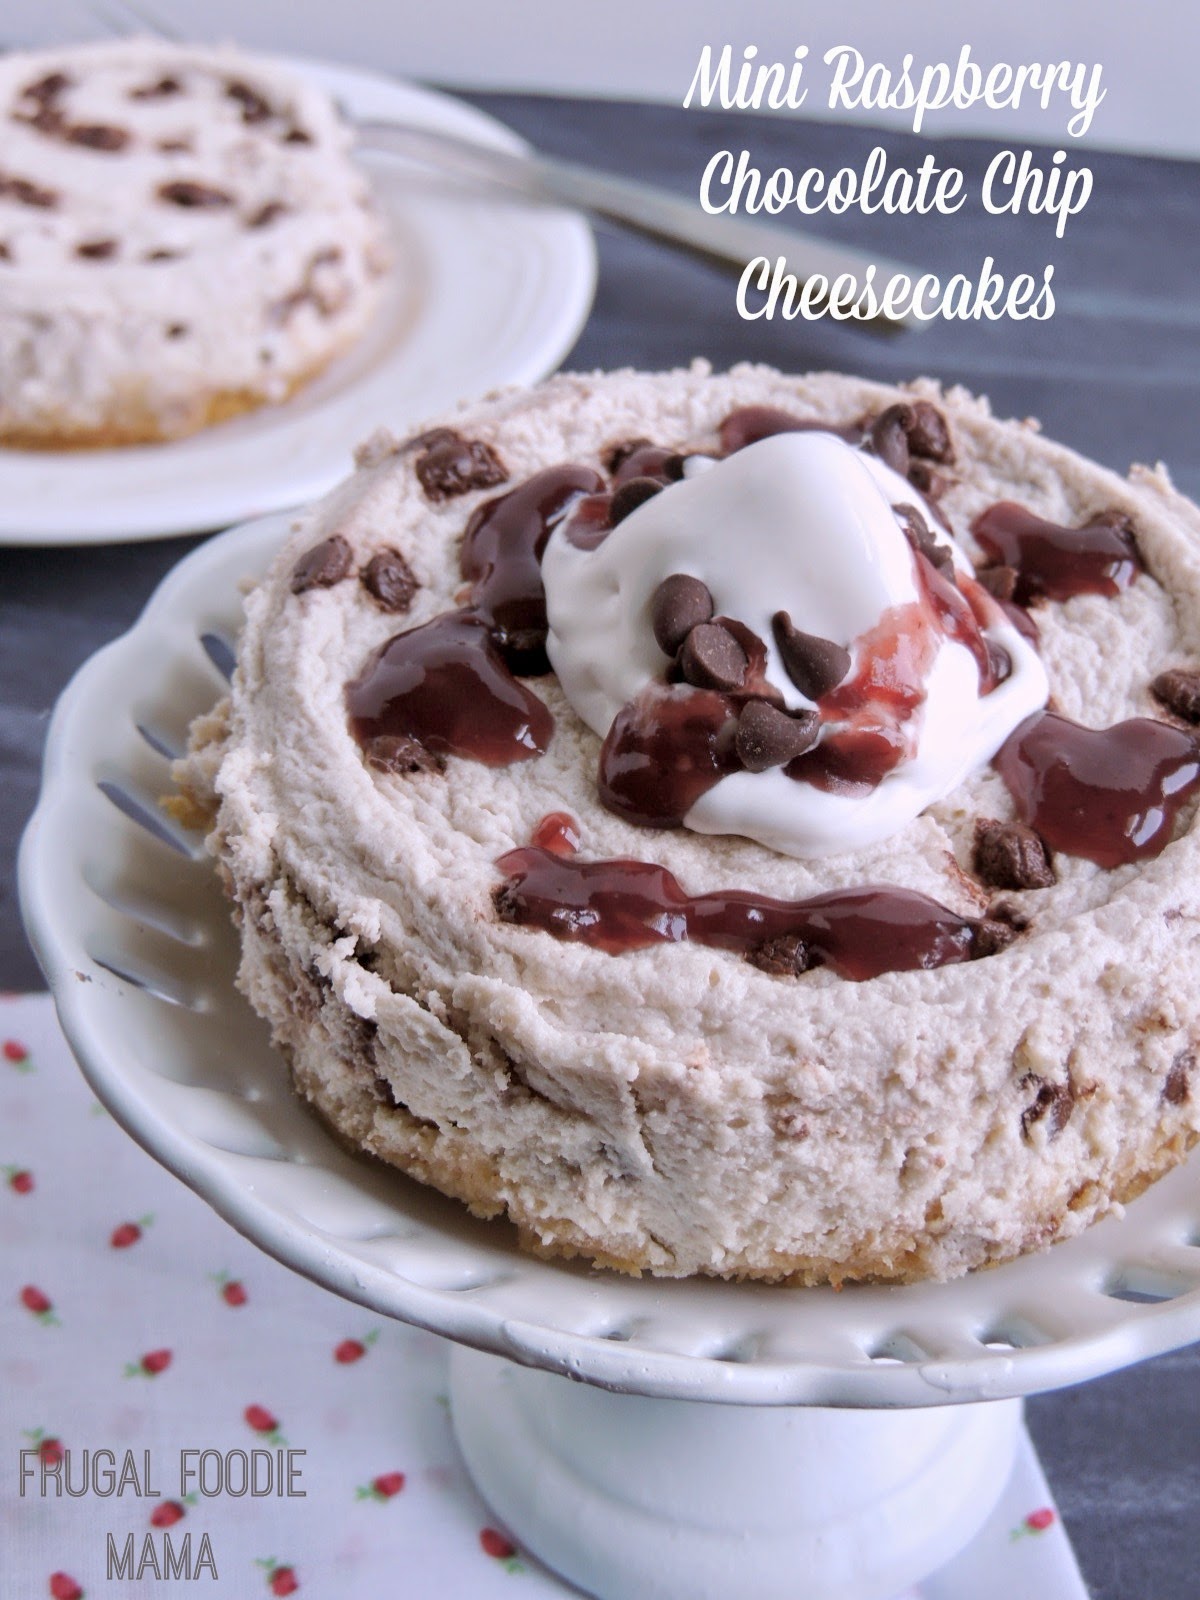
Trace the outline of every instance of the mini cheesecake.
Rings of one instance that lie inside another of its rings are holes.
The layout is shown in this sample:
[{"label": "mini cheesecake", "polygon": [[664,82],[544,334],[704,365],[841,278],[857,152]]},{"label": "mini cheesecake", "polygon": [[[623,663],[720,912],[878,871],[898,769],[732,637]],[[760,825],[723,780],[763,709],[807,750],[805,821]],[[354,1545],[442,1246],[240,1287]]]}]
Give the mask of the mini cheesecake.
[{"label": "mini cheesecake", "polygon": [[241,988],[271,1027],[296,1088],[345,1141],[462,1200],[479,1216],[509,1215],[529,1249],[635,1272],[821,1282],[947,1278],[1075,1235],[1181,1160],[1200,1128],[1195,1066],[1200,1027],[1200,844],[1193,826],[1200,775],[1200,515],[1157,468],[1119,478],[961,391],[698,364],[686,372],[573,375],[487,400],[404,442],[376,435],[351,479],[304,517],[250,595],[230,697],[195,726],[178,803],[205,825],[242,934]]},{"label": "mini cheesecake", "polygon": [[351,134],[327,94],[265,57],[138,39],[0,56],[0,445],[41,448],[118,445],[178,437],[266,402],[282,400],[360,337],[377,304],[388,252],[365,177],[350,159]]}]

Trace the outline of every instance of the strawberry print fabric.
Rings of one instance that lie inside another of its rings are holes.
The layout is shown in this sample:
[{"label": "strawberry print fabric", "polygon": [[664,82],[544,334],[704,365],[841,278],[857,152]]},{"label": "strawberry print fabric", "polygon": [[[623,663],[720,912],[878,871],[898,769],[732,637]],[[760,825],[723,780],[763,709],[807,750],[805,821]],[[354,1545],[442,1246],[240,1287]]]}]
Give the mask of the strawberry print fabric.
[{"label": "strawberry print fabric", "polygon": [[[257,1250],[134,1144],[98,1105],[70,1056],[47,996],[0,998],[0,1595],[30,1600],[115,1600],[158,1591],[160,1580],[181,1580],[184,1540],[194,1592],[243,1597],[299,1595],[348,1600],[373,1593],[422,1600],[576,1594],[519,1547],[474,1491],[453,1443],[443,1341],[349,1304],[293,1274]],[[1028,1440],[1005,1497],[973,1547],[903,1600],[1087,1600],[1073,1555]],[[131,1557],[124,1576],[109,1577],[109,1549]]]}]

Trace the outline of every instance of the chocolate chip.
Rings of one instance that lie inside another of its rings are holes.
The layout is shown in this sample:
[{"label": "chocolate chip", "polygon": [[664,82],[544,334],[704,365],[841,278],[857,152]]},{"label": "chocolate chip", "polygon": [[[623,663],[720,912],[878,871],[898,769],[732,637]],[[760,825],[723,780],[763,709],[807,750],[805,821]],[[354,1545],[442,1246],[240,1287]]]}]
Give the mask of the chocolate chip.
[{"label": "chocolate chip", "polygon": [[53,72],[21,89],[21,98],[26,98],[45,103],[58,97],[72,85],[72,80],[63,72]]},{"label": "chocolate chip", "polygon": [[910,461],[909,432],[915,421],[913,408],[904,402],[887,407],[870,425],[868,435],[869,446],[884,463],[902,476],[907,476]]},{"label": "chocolate chip", "polygon": [[226,95],[241,105],[243,122],[247,124],[255,124],[269,119],[272,114],[272,107],[264,97],[248,85],[240,81],[230,81],[226,88]]},{"label": "chocolate chip", "polygon": [[911,403],[912,421],[907,430],[908,447],[911,454],[930,460],[945,463],[953,461],[953,451],[948,426],[942,413],[928,400],[917,400]]},{"label": "chocolate chip", "polygon": [[744,768],[751,772],[760,772],[783,765],[805,752],[815,743],[820,727],[820,720],[816,711],[805,711],[792,716],[764,699],[753,699],[744,706],[739,717],[735,739],[735,751]]},{"label": "chocolate chip", "polygon": [[397,613],[408,611],[419,585],[406,560],[400,552],[390,547],[376,553],[362,572],[361,580],[365,588],[386,611]]},{"label": "chocolate chip", "polygon": [[169,137],[158,141],[156,147],[160,152],[173,154],[190,152],[193,147],[191,140],[185,137]]},{"label": "chocolate chip", "polygon": [[28,125],[48,137],[63,138],[66,125],[64,113],[53,103],[46,103],[38,106],[35,112],[13,111],[12,120]]},{"label": "chocolate chip", "polygon": [[712,619],[714,608],[711,592],[701,580],[685,574],[673,574],[664,579],[655,590],[651,603],[651,617],[654,636],[661,649],[668,655],[674,655],[693,628]]},{"label": "chocolate chip", "polygon": [[164,248],[157,248],[146,253],[143,258],[146,262],[163,262],[178,259],[180,252]]},{"label": "chocolate chip", "polygon": [[656,480],[648,477],[635,477],[622,483],[613,495],[610,505],[609,518],[611,526],[615,527],[641,505],[661,492],[663,486]]},{"label": "chocolate chip", "polygon": [[937,503],[952,484],[950,475],[938,472],[927,462],[920,459],[911,459],[907,476],[909,481],[929,501]]},{"label": "chocolate chip", "polygon": [[747,952],[746,958],[749,963],[765,973],[777,976],[799,976],[819,962],[799,934],[789,933],[763,942]]},{"label": "chocolate chip", "polygon": [[916,506],[905,503],[892,506],[893,510],[912,548],[924,556],[950,581],[956,581],[956,576],[953,555],[949,547],[941,542],[929,527],[925,518]]},{"label": "chocolate chip", "polygon": [[246,220],[246,228],[255,229],[266,226],[287,212],[288,208],[283,202],[276,200],[266,203],[253,213]]},{"label": "chocolate chip", "polygon": [[929,401],[919,400],[912,402],[900,402],[887,408],[867,426],[867,446],[895,471],[908,478],[924,491],[935,493],[945,486],[927,464],[931,461],[946,463],[953,459],[953,450],[944,416]]},{"label": "chocolate chip", "polygon": [[450,429],[437,429],[413,443],[424,444],[423,452],[416,462],[415,471],[427,498],[435,503],[479,489],[493,487],[508,481],[508,471],[498,456],[486,442],[479,440],[467,440]]},{"label": "chocolate chip", "polygon": [[298,595],[316,587],[329,587],[344,579],[350,570],[352,557],[349,543],[340,535],[333,535],[317,544],[300,557],[293,570],[291,581],[291,593]]},{"label": "chocolate chip", "polygon": [[175,340],[187,336],[190,331],[189,324],[177,322],[166,325],[165,336],[169,339]]},{"label": "chocolate chip", "polygon": [[101,124],[76,124],[66,128],[64,136],[68,142],[102,152],[111,153],[120,151],[129,143],[131,136],[128,130],[116,126]]},{"label": "chocolate chip", "polygon": [[785,670],[795,687],[810,700],[817,701],[840,683],[849,671],[851,663],[850,651],[832,641],[802,632],[794,627],[787,612],[779,611],[772,619],[773,631]]},{"label": "chocolate chip", "polygon": [[621,441],[606,447],[601,456],[602,463],[609,475],[615,475],[627,459],[642,448],[653,448],[653,442],[645,436]]},{"label": "chocolate chip", "polygon": [[[702,452],[691,452],[687,453],[673,453],[667,456],[663,463],[663,472],[668,479],[675,482],[683,480],[687,461],[693,457],[706,454]],[[709,455],[708,459],[717,459]]]},{"label": "chocolate chip", "polygon": [[292,126],[285,135],[283,142],[287,144],[300,145],[310,145],[313,141],[312,135],[299,126]]},{"label": "chocolate chip", "polygon": [[111,258],[116,252],[118,247],[117,240],[109,238],[81,242],[76,248],[76,255],[81,258],[91,260],[102,260]]},{"label": "chocolate chip", "polygon": [[1153,693],[1160,702],[1182,719],[1194,724],[1200,723],[1200,671],[1183,669],[1172,669],[1157,675],[1151,686]]},{"label": "chocolate chip", "polygon": [[129,98],[136,101],[145,101],[170,97],[183,91],[179,80],[172,76],[164,76],[155,82],[129,91]]},{"label": "chocolate chip", "polygon": [[981,570],[976,573],[976,580],[997,600],[1010,602],[1014,600],[1019,574],[1015,568],[1002,565]]},{"label": "chocolate chip", "polygon": [[971,939],[971,959],[981,959],[997,954],[1013,943],[1019,931],[1011,922],[1005,919],[986,917],[978,921],[972,930]]},{"label": "chocolate chip", "polygon": [[176,180],[159,185],[157,195],[160,200],[188,209],[216,209],[233,205],[233,196],[226,191],[217,187],[189,180]]},{"label": "chocolate chip", "polygon": [[1162,1091],[1162,1099],[1169,1104],[1176,1105],[1184,1103],[1190,1095],[1191,1078],[1196,1066],[1196,1052],[1189,1048],[1179,1053],[1175,1058],[1168,1072]]},{"label": "chocolate chip", "polygon": [[980,818],[976,821],[973,854],[973,869],[982,882],[1001,889],[1020,890],[1050,887],[1057,881],[1049,853],[1040,836],[1032,829],[1020,823],[1002,823],[997,820]]},{"label": "chocolate chip", "polygon": [[11,249],[7,242],[0,241],[0,261],[11,261],[13,258]]},{"label": "chocolate chip", "polygon": [[1022,1087],[1038,1086],[1033,1102],[1021,1112],[1022,1133],[1028,1140],[1031,1136],[1033,1127],[1045,1120],[1048,1138],[1053,1139],[1064,1129],[1073,1111],[1075,1100],[1074,1092],[1069,1082],[1054,1084],[1045,1083],[1035,1074],[1028,1074],[1022,1080]]},{"label": "chocolate chip", "polygon": [[727,691],[740,687],[744,682],[748,664],[746,652],[730,632],[719,623],[704,622],[692,627],[679,651],[679,664],[684,680],[695,687]]},{"label": "chocolate chip", "polygon": [[60,197],[56,191],[39,186],[29,180],[0,173],[0,197],[9,196],[22,204],[41,209],[49,209],[57,206]]},{"label": "chocolate chip", "polygon": [[370,739],[363,750],[367,765],[375,770],[390,774],[409,775],[422,772],[444,772],[446,763],[444,757],[428,750],[418,740],[402,735],[377,735]]}]

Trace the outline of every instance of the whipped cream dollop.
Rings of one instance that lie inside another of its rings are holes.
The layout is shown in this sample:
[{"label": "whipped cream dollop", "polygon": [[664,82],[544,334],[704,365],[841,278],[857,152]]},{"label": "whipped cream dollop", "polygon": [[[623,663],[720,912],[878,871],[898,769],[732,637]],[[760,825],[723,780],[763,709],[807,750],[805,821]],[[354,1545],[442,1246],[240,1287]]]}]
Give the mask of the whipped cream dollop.
[{"label": "whipped cream dollop", "polygon": [[[1045,704],[1049,686],[1038,655],[997,601],[974,581],[972,565],[910,483],[874,455],[826,432],[777,433],[716,462],[693,457],[680,480],[653,494],[606,533],[597,533],[586,500],[557,525],[543,558],[551,663],[573,708],[601,738],[687,715],[689,696],[711,717],[712,692],[689,685],[655,634],[655,598],[666,579],[684,575],[707,587],[718,627],[728,618],[745,644],[749,629],[752,683],[731,692],[707,753],[717,775],[678,820],[697,832],[745,835],[783,853],[804,857],[854,850],[892,835],[991,758],[1018,724]],[[810,753],[761,770],[743,770],[729,750],[749,694],[798,719],[820,722]],[[792,629],[850,652],[841,683],[811,699],[798,685],[780,646],[781,612]],[[855,769],[856,750],[887,749],[882,776]],[[662,763],[664,746],[649,739],[644,761]],[[667,757],[685,766],[696,754],[682,746]],[[626,769],[644,759],[635,747]]]}]

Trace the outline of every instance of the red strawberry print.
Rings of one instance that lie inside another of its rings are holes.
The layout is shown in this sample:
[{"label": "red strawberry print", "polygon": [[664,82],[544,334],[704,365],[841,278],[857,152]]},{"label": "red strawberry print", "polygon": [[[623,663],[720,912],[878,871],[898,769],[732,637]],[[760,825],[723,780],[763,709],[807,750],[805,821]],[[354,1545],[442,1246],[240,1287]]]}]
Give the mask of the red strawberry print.
[{"label": "red strawberry print", "polygon": [[268,1559],[258,1558],[256,1564],[265,1569],[267,1577],[267,1584],[271,1593],[277,1596],[286,1596],[295,1593],[300,1587],[294,1570],[291,1566],[280,1565],[272,1558]]},{"label": "red strawberry print", "polygon": [[41,1428],[32,1430],[24,1430],[24,1436],[37,1448],[39,1459],[49,1467],[63,1460],[63,1446],[57,1437],[47,1436]]},{"label": "red strawberry print", "polygon": [[155,1377],[168,1368],[172,1360],[172,1352],[168,1349],[156,1349],[143,1355],[137,1363],[126,1364],[125,1377],[139,1376]]},{"label": "red strawberry print", "polygon": [[139,1240],[142,1236],[144,1229],[153,1223],[153,1215],[147,1215],[135,1221],[124,1222],[114,1229],[110,1237],[110,1246],[115,1249],[121,1249],[128,1248]]},{"label": "red strawberry print", "polygon": [[39,1287],[28,1285],[21,1289],[19,1296],[20,1303],[46,1325],[57,1325],[59,1320],[54,1314],[52,1302]]},{"label": "red strawberry print", "polygon": [[26,1067],[30,1060],[30,1053],[27,1047],[19,1041],[11,1038],[4,1040],[0,1049],[6,1061],[20,1068]]},{"label": "red strawberry print", "polygon": [[243,1414],[245,1422],[256,1432],[264,1436],[267,1442],[274,1445],[279,1445],[286,1442],[280,1431],[280,1424],[270,1411],[261,1405],[253,1404],[246,1407]]},{"label": "red strawberry print", "polygon": [[1057,1519],[1055,1510],[1049,1506],[1038,1508],[1027,1514],[1022,1523],[1010,1531],[1010,1540],[1017,1540],[1025,1536],[1039,1534],[1053,1526]]},{"label": "red strawberry print", "polygon": [[394,1471],[377,1476],[369,1486],[359,1486],[356,1490],[356,1500],[372,1499],[378,1501],[387,1501],[403,1490],[406,1480],[405,1473]]},{"label": "red strawberry print", "polygon": [[492,1527],[485,1527],[480,1532],[479,1538],[481,1546],[486,1554],[498,1560],[506,1561],[516,1556],[516,1548],[506,1536]]},{"label": "red strawberry print", "polygon": [[28,1170],[9,1165],[2,1169],[7,1180],[10,1188],[18,1194],[24,1195],[33,1191],[35,1184],[33,1174]]},{"label": "red strawberry print", "polygon": [[185,1516],[185,1506],[177,1500],[167,1500],[155,1508],[150,1517],[151,1524],[156,1528],[165,1529],[173,1526]]},{"label": "red strawberry print", "polygon": [[66,1573],[60,1571],[52,1574],[49,1580],[49,1593],[53,1600],[83,1600],[84,1592],[78,1583]]},{"label": "red strawberry print", "polygon": [[340,1364],[352,1364],[358,1361],[367,1353],[367,1349],[376,1342],[379,1335],[379,1329],[373,1329],[361,1340],[353,1338],[344,1339],[336,1346],[333,1353],[335,1361]]},{"label": "red strawberry print", "polygon": [[233,1279],[228,1272],[221,1272],[210,1275],[214,1282],[218,1285],[221,1296],[225,1303],[232,1307],[239,1307],[246,1304],[248,1297],[244,1286],[239,1280]]}]

